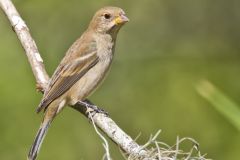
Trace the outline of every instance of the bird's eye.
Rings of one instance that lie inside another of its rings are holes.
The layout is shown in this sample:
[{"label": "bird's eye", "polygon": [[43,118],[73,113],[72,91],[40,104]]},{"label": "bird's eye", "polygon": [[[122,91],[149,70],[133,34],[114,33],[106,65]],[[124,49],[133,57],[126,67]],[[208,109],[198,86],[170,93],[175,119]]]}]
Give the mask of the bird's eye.
[{"label": "bird's eye", "polygon": [[107,13],[105,14],[104,15],[105,20],[106,19],[110,19],[111,17],[111,15]]}]

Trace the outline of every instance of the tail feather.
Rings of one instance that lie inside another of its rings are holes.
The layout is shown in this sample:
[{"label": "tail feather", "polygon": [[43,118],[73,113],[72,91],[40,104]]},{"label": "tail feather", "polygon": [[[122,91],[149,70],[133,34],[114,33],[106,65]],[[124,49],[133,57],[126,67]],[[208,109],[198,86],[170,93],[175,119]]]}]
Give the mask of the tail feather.
[{"label": "tail feather", "polygon": [[40,127],[38,131],[34,141],[29,152],[28,156],[28,160],[35,160],[40,149],[42,143],[44,139],[48,129],[50,125],[50,121],[46,121],[48,122],[43,122]]},{"label": "tail feather", "polygon": [[45,112],[49,105],[52,101],[53,100],[43,99],[37,108],[36,111],[38,113],[42,111],[44,108],[44,112]]}]

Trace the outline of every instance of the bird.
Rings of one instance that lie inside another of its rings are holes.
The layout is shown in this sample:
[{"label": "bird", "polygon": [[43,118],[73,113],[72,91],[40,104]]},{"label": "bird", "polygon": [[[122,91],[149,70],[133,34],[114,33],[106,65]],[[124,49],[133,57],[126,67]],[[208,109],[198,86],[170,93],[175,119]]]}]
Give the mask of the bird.
[{"label": "bird", "polygon": [[43,110],[44,116],[33,143],[28,154],[28,160],[34,160],[36,159],[45,136],[53,120],[62,110],[66,105],[75,105],[78,101],[83,101],[91,94],[92,94],[104,79],[111,65],[113,59],[116,43],[117,34],[122,26],[129,20],[122,8],[112,6],[108,6],[100,9],[95,13],[86,30],[72,45],[68,50],[50,79],[45,91],[42,99],[36,111],[38,113]]}]

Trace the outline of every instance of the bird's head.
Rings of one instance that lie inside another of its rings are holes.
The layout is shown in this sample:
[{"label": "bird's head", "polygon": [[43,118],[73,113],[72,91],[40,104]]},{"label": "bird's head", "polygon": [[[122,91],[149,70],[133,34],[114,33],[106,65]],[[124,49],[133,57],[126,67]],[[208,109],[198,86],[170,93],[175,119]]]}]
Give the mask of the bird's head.
[{"label": "bird's head", "polygon": [[104,7],[96,12],[96,13],[92,19],[92,20],[89,26],[89,29],[93,30],[98,33],[109,34],[113,35],[112,36],[116,35],[119,30],[125,23],[129,21],[125,13],[121,8],[115,7]]}]

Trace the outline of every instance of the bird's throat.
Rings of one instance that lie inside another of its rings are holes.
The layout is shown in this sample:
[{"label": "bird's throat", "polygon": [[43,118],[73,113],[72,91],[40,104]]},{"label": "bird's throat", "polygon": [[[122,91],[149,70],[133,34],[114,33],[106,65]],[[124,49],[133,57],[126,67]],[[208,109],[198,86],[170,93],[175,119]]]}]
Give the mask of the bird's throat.
[{"label": "bird's throat", "polygon": [[115,39],[111,36],[113,35],[108,34],[104,34],[102,35],[96,36],[97,50],[97,55],[99,56],[100,60],[105,60],[109,59],[111,60],[113,56],[114,52],[115,44]]}]

